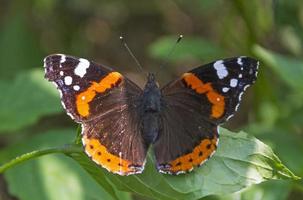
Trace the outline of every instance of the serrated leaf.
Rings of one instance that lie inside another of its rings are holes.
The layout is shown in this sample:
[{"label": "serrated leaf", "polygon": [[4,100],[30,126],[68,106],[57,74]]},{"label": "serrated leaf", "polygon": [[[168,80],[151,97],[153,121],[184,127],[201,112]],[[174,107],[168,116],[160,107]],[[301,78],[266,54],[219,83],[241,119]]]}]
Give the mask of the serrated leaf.
[{"label": "serrated leaf", "polygon": [[[111,189],[101,187],[86,173],[70,159],[61,155],[49,155],[33,160],[32,160],[17,166],[5,172],[5,177],[8,184],[9,193],[23,200],[39,200],[44,199],[55,200],[59,198],[68,200],[73,199],[77,200],[96,199],[129,199],[129,195],[125,193],[119,192],[111,186]],[[2,161],[15,156],[23,152],[27,152],[38,148],[39,149],[53,146],[62,145],[67,142],[72,141],[74,137],[74,131],[70,130],[60,130],[58,131],[52,131],[35,137],[23,142],[22,144],[14,145],[0,152],[0,157]]]},{"label": "serrated leaf", "polygon": [[10,82],[0,80],[0,88],[6,88],[1,91],[7,91],[0,97],[0,122],[0,133],[6,131],[15,131],[22,128],[34,124],[42,116],[58,113],[62,111],[62,109],[58,99],[58,93],[55,88],[51,84],[44,80],[44,74],[42,70],[35,69],[24,73],[20,73],[15,79]]},{"label": "serrated leaf", "polygon": [[[134,192],[146,196],[157,199],[198,199],[211,194],[225,194],[238,191],[253,184],[257,184],[270,179],[298,179],[295,175],[283,165],[279,159],[268,146],[255,138],[243,132],[237,133],[233,133],[225,129],[222,129],[218,150],[212,158],[201,167],[188,174],[176,176],[167,175],[163,175],[157,172],[151,161],[151,158],[148,159],[148,163],[143,174],[123,177],[109,173],[92,162],[88,163],[85,155],[75,157],[74,155],[70,155],[79,162],[92,176],[99,183],[103,180],[108,180],[115,184],[120,189],[124,191]],[[99,174],[102,173],[101,179]]]},{"label": "serrated leaf", "polygon": [[168,59],[172,61],[182,60],[190,58],[193,58],[203,60],[209,60],[214,59],[218,57],[223,54],[223,52],[221,48],[213,43],[209,41],[207,41],[201,38],[189,37],[184,38],[178,45],[175,49],[173,54],[170,55],[169,58],[166,58],[167,55],[176,41],[176,37],[163,37],[154,42],[149,48],[150,55],[156,58],[164,59]]}]

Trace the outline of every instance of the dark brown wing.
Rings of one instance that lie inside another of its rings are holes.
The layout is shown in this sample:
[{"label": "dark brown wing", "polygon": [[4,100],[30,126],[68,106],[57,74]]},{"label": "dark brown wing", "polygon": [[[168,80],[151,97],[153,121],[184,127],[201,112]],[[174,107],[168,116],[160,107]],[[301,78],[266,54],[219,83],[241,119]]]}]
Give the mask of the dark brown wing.
[{"label": "dark brown wing", "polygon": [[154,145],[155,152],[158,168],[161,172],[177,174],[188,171],[201,164],[211,156],[215,151],[218,140],[218,135],[217,126],[232,117],[239,105],[244,90],[256,80],[258,66],[258,62],[251,58],[243,57],[221,60],[196,68],[185,74],[180,78],[173,82],[167,85],[162,89],[163,101],[163,106],[161,116],[163,127],[160,132],[158,140]]},{"label": "dark brown wing", "polygon": [[103,106],[111,104],[111,109],[88,122],[84,123],[83,128],[83,142],[86,152],[96,163],[101,165],[110,171],[122,175],[126,175],[143,172],[147,148],[144,144],[140,130],[139,123],[139,119],[135,100],[134,99],[121,96],[121,92],[117,93],[113,91],[108,98],[100,97],[99,101],[103,102]]},{"label": "dark brown wing", "polygon": [[56,85],[61,94],[61,102],[67,113],[77,122],[82,124],[83,144],[86,152],[91,159],[111,172],[122,175],[126,175],[136,173],[141,173],[144,167],[147,148],[142,139],[139,129],[139,121],[137,107],[142,90],[132,82],[117,72],[111,69],[87,60],[65,55],[58,54],[45,57],[44,64],[46,73],[45,77]]},{"label": "dark brown wing", "polygon": [[199,113],[189,109],[181,103],[171,101],[170,103],[165,106],[161,115],[162,127],[158,139],[154,144],[154,148],[157,164],[157,168],[161,173],[177,174],[191,171],[194,167],[203,164],[214,152],[216,150],[219,138],[217,126],[205,120],[203,115]]}]

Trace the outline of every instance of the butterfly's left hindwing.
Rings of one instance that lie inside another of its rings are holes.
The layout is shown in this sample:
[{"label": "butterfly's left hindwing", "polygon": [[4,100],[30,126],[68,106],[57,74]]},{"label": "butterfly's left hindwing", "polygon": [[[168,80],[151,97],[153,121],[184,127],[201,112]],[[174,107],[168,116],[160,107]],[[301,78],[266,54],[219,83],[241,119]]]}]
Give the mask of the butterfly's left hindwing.
[{"label": "butterfly's left hindwing", "polygon": [[45,77],[56,85],[61,95],[61,101],[63,106],[66,111],[74,120],[82,125],[82,140],[86,154],[96,163],[107,169],[108,171],[122,175],[127,175],[143,172],[147,148],[142,138],[139,128],[138,118],[139,114],[137,109],[140,95],[142,91],[139,87],[116,71],[88,60],[60,54],[47,56],[44,60]]},{"label": "butterfly's left hindwing", "polygon": [[218,141],[218,135],[217,126],[232,117],[238,108],[243,92],[256,81],[258,66],[258,62],[252,58],[246,57],[236,57],[217,61],[194,69],[184,74],[178,79],[163,87],[161,91],[163,96],[163,104],[161,114],[162,128],[160,131],[158,139],[154,146],[158,169],[162,172],[176,174],[188,171],[201,164],[211,156],[215,152]]}]

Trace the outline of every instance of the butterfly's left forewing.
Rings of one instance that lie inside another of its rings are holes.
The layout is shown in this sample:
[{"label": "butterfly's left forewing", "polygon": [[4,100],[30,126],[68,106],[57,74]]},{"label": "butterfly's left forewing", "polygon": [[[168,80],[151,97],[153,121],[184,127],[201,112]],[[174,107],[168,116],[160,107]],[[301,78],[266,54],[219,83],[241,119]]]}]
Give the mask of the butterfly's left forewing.
[{"label": "butterfly's left forewing", "polygon": [[246,57],[236,57],[217,61],[194,69],[184,74],[178,79],[170,83],[162,88],[163,102],[161,114],[162,128],[160,131],[158,139],[154,146],[158,169],[162,172],[176,174],[192,170],[194,166],[199,166],[209,158],[215,152],[219,138],[217,126],[232,117],[238,108],[242,95],[246,88],[255,82],[257,76],[258,62],[252,58]]},{"label": "butterfly's left forewing", "polygon": [[143,172],[147,149],[140,132],[139,122],[138,103],[142,90],[136,85],[118,72],[111,69],[88,60],[71,56],[59,54],[47,56],[44,61],[45,73],[45,77],[56,85],[61,95],[61,102],[68,115],[77,122],[82,125],[82,140],[86,154],[96,163],[107,169],[108,171],[122,175],[127,175]]}]

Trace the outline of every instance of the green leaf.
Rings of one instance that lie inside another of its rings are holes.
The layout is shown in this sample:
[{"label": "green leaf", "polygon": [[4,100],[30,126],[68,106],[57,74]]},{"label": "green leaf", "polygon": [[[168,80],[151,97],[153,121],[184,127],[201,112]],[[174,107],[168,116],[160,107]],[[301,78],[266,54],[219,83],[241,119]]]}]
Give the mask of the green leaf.
[{"label": "green leaf", "polygon": [[239,192],[226,195],[221,195],[211,196],[211,198],[207,198],[207,200],[235,200],[233,199],[242,200],[250,200],[254,199],[271,200],[286,200],[290,192],[291,186],[290,181],[284,181],[270,180],[257,185],[254,185]]},{"label": "green leaf", "polygon": [[[117,191],[111,186],[111,193],[101,187],[84,171],[70,159],[62,155],[48,155],[19,165],[5,172],[5,177],[8,184],[9,193],[23,200],[30,199],[30,200],[51,199],[72,199],[78,200],[95,199],[129,199],[129,195],[126,193],[122,193]],[[21,144],[15,145],[1,151],[0,156],[1,160],[16,156],[22,152],[27,152],[39,148],[39,149],[54,146],[62,145],[67,142],[73,140],[74,136],[74,131],[68,130],[62,130],[58,131],[54,131],[33,137]]]},{"label": "green leaf", "polygon": [[[268,142],[273,149],[277,152],[280,157],[294,172],[300,176],[303,176],[303,159],[298,159],[298,152],[303,152],[303,145],[301,137],[294,129],[282,127],[283,123],[284,122],[280,122],[278,127],[267,130],[258,124],[252,125],[249,128],[253,134],[256,133],[259,127],[263,128],[263,134],[257,135],[264,141]],[[294,127],[300,126],[298,125],[303,123],[299,121],[297,126],[295,123],[290,124]],[[296,117],[293,114],[292,117]],[[300,121],[302,118],[300,116]],[[295,119],[290,119],[293,121]]]},{"label": "green leaf", "polygon": [[173,53],[168,58],[166,57],[172,47],[175,43],[177,38],[175,37],[164,37],[159,39],[155,42],[149,47],[149,51],[152,56],[156,58],[164,59],[168,59],[172,61],[182,60],[191,58],[203,60],[211,60],[221,56],[223,52],[220,47],[209,41],[205,40],[201,38],[189,37],[185,37],[181,42],[176,45],[178,45],[175,49]]},{"label": "green leaf", "polygon": [[[237,191],[245,187],[262,182],[269,179],[286,179],[290,178],[294,179],[296,178],[281,162],[268,146],[255,138],[243,132],[237,133],[233,133],[223,129],[220,139],[221,143],[216,154],[215,154],[214,158],[207,162],[205,166],[196,171],[197,172],[185,177],[187,182],[191,182],[196,183],[188,187],[191,188],[198,185],[199,190],[195,191],[194,197],[202,197],[211,194],[223,194]],[[179,191],[186,192],[186,188],[182,185],[182,181],[174,181],[177,177],[167,177],[170,183]],[[196,177],[197,175],[200,179]]]},{"label": "green leaf", "polygon": [[286,200],[290,192],[291,186],[291,184],[287,181],[282,182],[280,181],[267,181],[269,182],[262,183],[258,185],[255,185],[249,188],[245,191],[240,194],[241,196],[241,200],[261,199],[264,200]]},{"label": "green leaf", "polygon": [[10,82],[6,81],[0,81],[0,89],[6,92],[1,95],[0,102],[0,122],[0,132],[10,131],[14,131],[33,124],[42,116],[58,113],[62,111],[58,96],[58,93],[52,84],[51,84],[44,79],[44,74],[42,70],[35,69],[24,73],[20,73],[15,79]]},{"label": "green leaf", "polygon": [[[157,172],[155,170],[154,166],[150,167],[153,164],[149,158],[145,169],[143,174],[137,175],[133,175],[125,177],[110,173],[104,169],[98,166],[94,163],[84,154],[71,154],[70,156],[78,162],[103,188],[105,184],[112,184],[120,190],[128,192],[136,193],[143,196],[147,196],[156,199],[170,199],[167,193],[172,192],[171,197],[177,194],[169,187],[167,183],[163,182],[163,176]],[[161,189],[165,189],[165,184],[167,187],[165,193],[157,191],[157,187],[161,187]],[[163,184],[158,184],[162,180]],[[149,175],[153,174],[153,176]],[[148,178],[141,178],[146,177]]]},{"label": "green leaf", "polygon": [[9,80],[13,77],[15,77],[15,74],[21,70],[33,68],[39,66],[42,62],[42,57],[41,48],[39,42],[41,41],[37,38],[36,31],[31,30],[33,27],[30,28],[30,24],[31,22],[26,19],[25,15],[24,10],[18,8],[24,8],[25,6],[16,7],[12,5],[11,8],[11,12],[6,13],[14,13],[9,16],[5,16],[6,19],[0,28],[0,77]]},{"label": "green leaf", "polygon": [[[253,1],[234,0],[230,1],[236,9],[238,13],[237,12],[237,17],[240,16],[244,22],[248,30],[248,34],[250,37],[251,43],[253,43],[257,41],[258,37],[263,36],[263,37],[267,36],[266,33],[271,30],[273,23],[273,11],[272,6],[273,6],[271,1],[266,2],[254,1]],[[238,31],[231,31],[235,34],[239,36]]]},{"label": "green leaf", "polygon": [[151,155],[148,159],[146,168],[143,174],[124,177],[118,175],[114,175],[95,165],[92,161],[88,162],[86,155],[70,155],[76,160],[88,171],[95,180],[100,183],[105,180],[114,183],[115,186],[124,191],[132,192],[152,198],[163,199],[198,199],[211,194],[225,194],[238,191],[253,184],[257,184],[270,179],[299,179],[291,171],[286,168],[268,146],[255,138],[243,132],[237,133],[233,133],[225,129],[222,129],[218,150],[212,158],[201,167],[188,174],[176,176],[158,174],[153,165]]},{"label": "green leaf", "polygon": [[[301,60],[284,56],[273,52],[266,49],[260,46],[254,46],[253,50],[254,54],[262,60],[265,65],[269,67],[289,86],[295,90],[301,93],[302,93],[303,89],[303,60]],[[261,62],[261,66],[262,68],[262,64]]]}]

